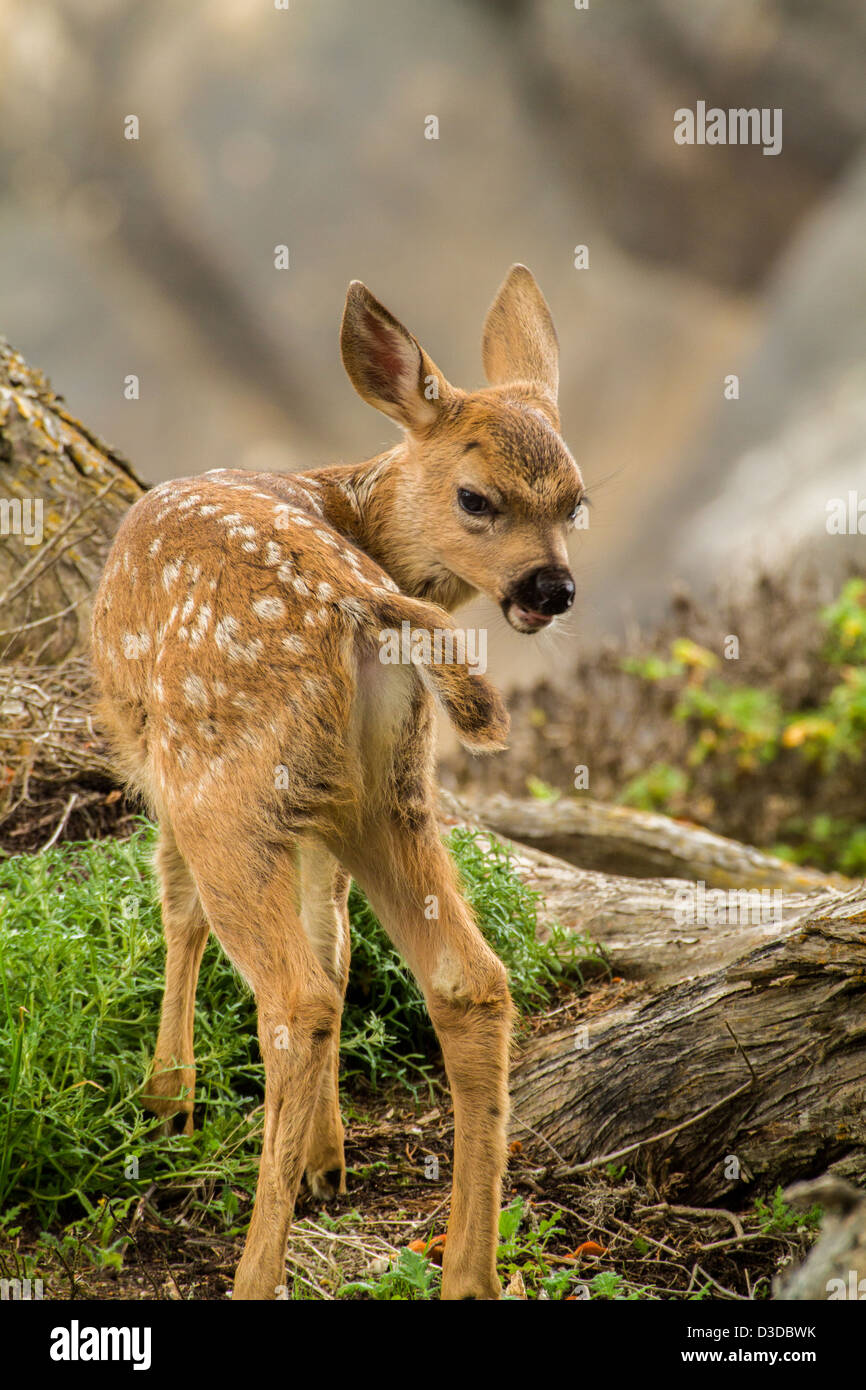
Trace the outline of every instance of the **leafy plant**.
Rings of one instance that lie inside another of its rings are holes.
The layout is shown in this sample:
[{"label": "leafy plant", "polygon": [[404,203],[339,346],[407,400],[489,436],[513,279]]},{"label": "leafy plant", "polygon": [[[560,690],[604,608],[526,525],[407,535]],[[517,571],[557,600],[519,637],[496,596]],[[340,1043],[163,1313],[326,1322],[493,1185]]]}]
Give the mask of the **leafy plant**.
[{"label": "leafy plant", "polygon": [[339,1291],[340,1297],[350,1297],[355,1294],[364,1294],[373,1300],[402,1301],[417,1301],[430,1300],[438,1283],[438,1269],[422,1254],[404,1247],[396,1260],[375,1280],[354,1281],[344,1284]]},{"label": "leafy plant", "polygon": [[[822,776],[844,765],[852,769],[861,767],[866,749],[866,580],[853,578],[844,585],[837,599],[820,612],[825,631],[824,658],[837,677],[826,697],[809,709],[786,710],[776,691],[736,684],[719,676],[720,663],[716,655],[683,638],[671,644],[670,661],[656,656],[623,662],[624,669],[651,683],[663,683],[677,693],[672,716],[688,727],[691,740],[681,768],[665,761],[652,764],[626,785],[620,796],[622,803],[682,815],[693,800],[705,806],[711,818],[714,792],[734,792],[771,764],[789,764],[793,772]],[[774,848],[783,857],[839,870],[852,876],[866,873],[866,824],[847,816],[792,815],[783,827],[787,837]]]},{"label": "leafy plant", "polygon": [[782,1234],[796,1230],[817,1230],[820,1226],[823,1213],[821,1206],[816,1204],[807,1213],[795,1211],[786,1201],[783,1195],[783,1189],[779,1185],[773,1194],[769,1205],[760,1198],[756,1199],[755,1209],[762,1231],[768,1234]]}]

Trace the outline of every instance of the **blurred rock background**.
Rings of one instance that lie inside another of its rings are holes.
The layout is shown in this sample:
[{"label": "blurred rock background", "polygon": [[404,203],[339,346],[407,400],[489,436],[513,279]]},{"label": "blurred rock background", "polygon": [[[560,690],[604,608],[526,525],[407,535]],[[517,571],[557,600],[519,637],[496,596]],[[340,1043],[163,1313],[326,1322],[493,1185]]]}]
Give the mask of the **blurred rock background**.
[{"label": "blurred rock background", "polygon": [[[123,450],[150,481],[227,465],[292,469],[368,456],[392,442],[391,425],[356,399],[340,365],[336,339],[346,282],[358,276],[416,333],[446,374],[463,387],[481,384],[479,335],[485,309],[508,264],[521,259],[535,270],[553,310],[561,341],[563,427],[594,495],[591,528],[574,542],[580,604],[561,632],[531,643],[512,634],[487,603],[466,618],[491,625],[491,674],[507,683],[577,679],[581,653],[594,636],[650,620],[676,580],[706,593],[720,577],[745,575],[766,560],[783,569],[812,554],[823,573],[843,569],[863,539],[827,536],[826,501],[866,485],[866,82],[866,12],[860,0],[628,0],[579,10],[563,0],[293,0],[286,12],[263,0],[0,0],[0,331],[51,376],[79,417]],[[754,146],[678,146],[672,138],[676,108],[706,105],[783,108],[783,153],[770,159]],[[140,376],[141,399],[124,399],[126,374]],[[290,269],[274,269],[275,245],[289,246]],[[140,139],[124,140],[124,117],[139,117]],[[725,377],[739,376],[740,400],[724,399]],[[439,140],[424,139],[426,116],[439,117]],[[576,245],[589,247],[589,269],[574,269]]]}]

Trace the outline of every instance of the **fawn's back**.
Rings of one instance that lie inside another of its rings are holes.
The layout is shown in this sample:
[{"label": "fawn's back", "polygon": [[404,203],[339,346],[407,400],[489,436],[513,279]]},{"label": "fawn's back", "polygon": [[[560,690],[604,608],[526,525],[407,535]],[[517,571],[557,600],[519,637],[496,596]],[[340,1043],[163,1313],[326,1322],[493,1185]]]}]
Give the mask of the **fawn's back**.
[{"label": "fawn's back", "polygon": [[[92,652],[102,694],[99,711],[124,773],[156,814],[203,824],[225,798],[251,834],[285,835],[335,825],[376,792],[371,782],[394,773],[394,748],[404,716],[430,702],[413,667],[383,666],[378,659],[378,633],[401,618],[445,614],[397,595],[396,585],[382,569],[322,517],[315,479],[220,470],[159,485],[133,506],[119,530],[94,603]],[[486,703],[478,718],[481,739],[491,712]],[[479,693],[489,694],[485,683],[473,676]]]}]

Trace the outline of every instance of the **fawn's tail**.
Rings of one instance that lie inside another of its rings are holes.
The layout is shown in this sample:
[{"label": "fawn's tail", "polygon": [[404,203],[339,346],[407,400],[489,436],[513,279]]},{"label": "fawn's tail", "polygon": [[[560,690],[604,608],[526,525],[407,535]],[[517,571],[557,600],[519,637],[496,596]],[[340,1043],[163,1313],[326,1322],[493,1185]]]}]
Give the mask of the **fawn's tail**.
[{"label": "fawn's tail", "polygon": [[505,748],[510,719],[500,694],[482,675],[475,672],[467,661],[465,635],[446,611],[434,605],[398,593],[375,602],[375,619],[380,625],[379,641],[384,629],[391,633],[399,651],[398,660],[405,655],[414,664],[426,686],[445,710],[462,744],[472,752],[491,752]]}]

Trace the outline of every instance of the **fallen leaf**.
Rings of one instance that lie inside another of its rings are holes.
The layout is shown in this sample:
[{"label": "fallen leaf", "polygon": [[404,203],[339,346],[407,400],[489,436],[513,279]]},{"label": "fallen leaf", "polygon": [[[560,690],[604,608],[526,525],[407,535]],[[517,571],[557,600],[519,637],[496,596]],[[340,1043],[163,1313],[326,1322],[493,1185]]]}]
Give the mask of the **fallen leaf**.
[{"label": "fallen leaf", "polygon": [[514,1140],[509,1146],[509,1154],[516,1155],[522,1153],[523,1147],[521,1141]]},{"label": "fallen leaf", "polygon": [[429,1242],[423,1239],[417,1239],[409,1243],[408,1249],[416,1253],[423,1254],[434,1264],[438,1266],[442,1266],[445,1245],[447,1237],[443,1234],[431,1238]]},{"label": "fallen leaf", "polygon": [[522,1273],[518,1268],[513,1275],[505,1291],[506,1297],[518,1299],[526,1300],[526,1291]]},{"label": "fallen leaf", "polygon": [[576,1259],[587,1257],[596,1257],[605,1255],[608,1249],[593,1241],[587,1241],[577,1247],[573,1254]]}]

